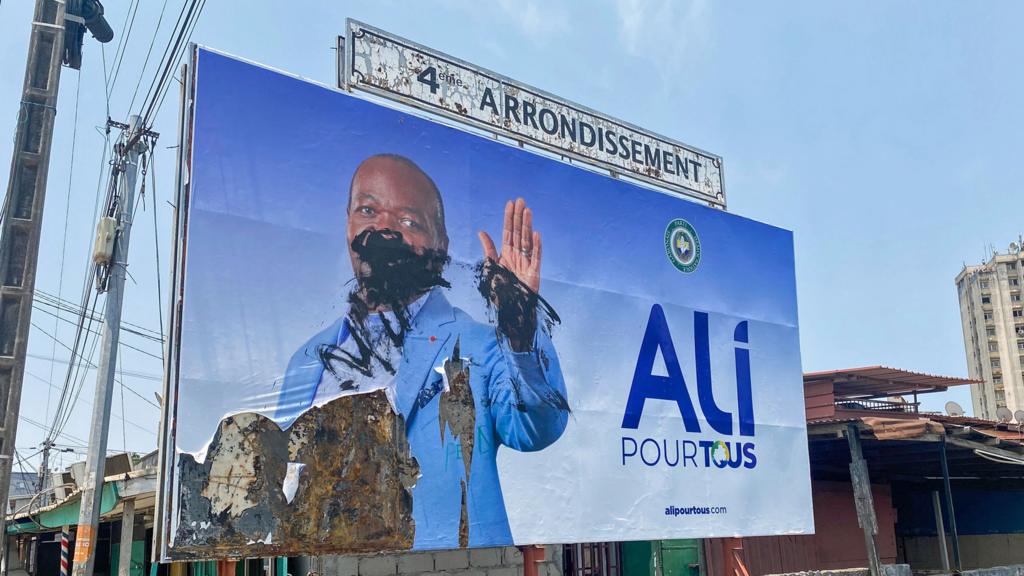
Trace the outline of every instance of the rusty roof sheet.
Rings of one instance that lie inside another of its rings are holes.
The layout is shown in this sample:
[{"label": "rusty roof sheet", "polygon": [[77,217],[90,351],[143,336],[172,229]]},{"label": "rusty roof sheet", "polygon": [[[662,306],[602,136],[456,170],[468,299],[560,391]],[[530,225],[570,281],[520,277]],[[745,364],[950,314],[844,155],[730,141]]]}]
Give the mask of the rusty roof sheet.
[{"label": "rusty roof sheet", "polygon": [[839,398],[873,398],[908,394],[946,391],[947,387],[980,383],[979,381],[963,378],[935,375],[881,366],[864,367],[804,373],[804,385],[829,381],[833,384],[835,396]]}]

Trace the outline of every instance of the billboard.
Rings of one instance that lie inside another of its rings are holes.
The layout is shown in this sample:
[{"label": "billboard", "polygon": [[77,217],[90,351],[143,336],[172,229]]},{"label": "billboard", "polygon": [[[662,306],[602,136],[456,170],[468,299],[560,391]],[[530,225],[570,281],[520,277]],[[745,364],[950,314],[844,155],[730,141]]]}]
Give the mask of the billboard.
[{"label": "billboard", "polygon": [[544,543],[810,533],[812,520],[791,233],[601,174],[201,48],[196,55],[189,102],[174,281],[172,348],[163,435],[161,545],[164,559],[438,549]]}]

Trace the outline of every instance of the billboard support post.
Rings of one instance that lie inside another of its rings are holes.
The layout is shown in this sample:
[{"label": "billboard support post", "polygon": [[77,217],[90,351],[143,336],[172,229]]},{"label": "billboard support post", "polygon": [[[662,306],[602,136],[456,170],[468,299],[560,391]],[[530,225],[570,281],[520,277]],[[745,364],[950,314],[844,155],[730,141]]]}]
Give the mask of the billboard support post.
[{"label": "billboard support post", "polygon": [[851,453],[850,475],[853,487],[858,522],[863,531],[871,576],[882,576],[883,572],[881,565],[877,544],[875,537],[878,531],[867,464],[863,456],[859,428],[854,424],[849,424],[846,435]]},{"label": "billboard support post", "polygon": [[115,373],[119,346],[119,332],[136,182],[140,154],[146,150],[141,137],[145,131],[139,116],[135,115],[131,118],[129,131],[123,141],[133,143],[125,153],[120,191],[114,216],[117,220],[112,252],[107,263],[109,274],[105,306],[103,335],[86,465],[86,480],[83,484],[73,571],[73,576],[93,576],[101,499],[98,495],[102,490],[105,473],[105,460]]},{"label": "billboard support post", "polygon": [[545,557],[545,548],[537,545],[531,545],[527,546],[521,546],[520,550],[523,556],[523,572],[524,576],[538,576],[538,564],[544,561]]}]

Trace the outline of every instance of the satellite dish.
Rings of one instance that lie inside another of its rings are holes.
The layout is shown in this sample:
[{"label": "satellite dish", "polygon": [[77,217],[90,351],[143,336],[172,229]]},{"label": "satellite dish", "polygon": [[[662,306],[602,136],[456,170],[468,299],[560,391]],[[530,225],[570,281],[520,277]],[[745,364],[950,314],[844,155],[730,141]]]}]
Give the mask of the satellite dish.
[{"label": "satellite dish", "polygon": [[1013,415],[1018,424],[1024,424],[1024,410],[1016,410]]},{"label": "satellite dish", "polygon": [[1010,422],[1013,418],[1013,414],[1008,408],[1004,407],[999,407],[996,412],[998,422],[1004,424]]},{"label": "satellite dish", "polygon": [[950,401],[945,404],[945,410],[948,415],[957,417],[964,416],[965,412],[963,408],[956,402]]}]

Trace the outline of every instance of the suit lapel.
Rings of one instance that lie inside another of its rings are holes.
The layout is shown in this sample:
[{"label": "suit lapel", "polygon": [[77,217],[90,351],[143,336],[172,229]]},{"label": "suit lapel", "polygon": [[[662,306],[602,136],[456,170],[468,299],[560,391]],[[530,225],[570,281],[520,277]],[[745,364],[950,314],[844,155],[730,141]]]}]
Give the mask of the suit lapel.
[{"label": "suit lapel", "polygon": [[298,410],[304,410],[310,406],[315,398],[324,369],[323,363],[319,359],[317,352],[322,345],[339,343],[347,337],[348,333],[346,316],[342,316],[330,326],[313,337],[304,346],[301,353],[292,358],[287,368],[279,405],[279,414],[284,413],[291,414]]},{"label": "suit lapel", "polygon": [[442,360],[441,351],[447,349],[451,337],[450,326],[454,321],[454,311],[440,290],[435,288],[417,314],[411,331],[406,337],[401,366],[398,373],[396,395],[397,409],[406,419],[406,426],[410,425],[418,409],[417,400],[427,384],[442,379],[433,369]]}]

